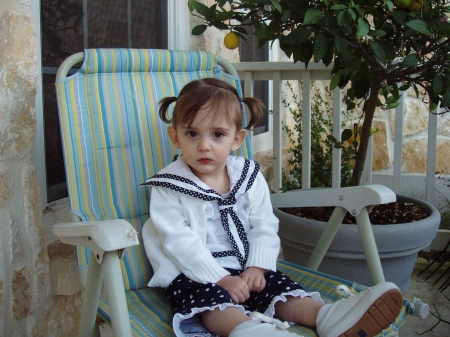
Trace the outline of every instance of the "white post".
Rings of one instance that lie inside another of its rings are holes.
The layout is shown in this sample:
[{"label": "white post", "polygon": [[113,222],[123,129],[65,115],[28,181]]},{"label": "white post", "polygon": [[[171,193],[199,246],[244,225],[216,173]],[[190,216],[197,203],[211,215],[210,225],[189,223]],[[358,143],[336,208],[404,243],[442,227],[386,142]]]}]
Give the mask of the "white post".
[{"label": "white post", "polygon": [[404,105],[404,93],[401,98],[399,106],[395,110],[395,128],[394,151],[394,156],[393,179],[393,191],[396,193],[401,193],[402,187],[402,151],[403,139]]},{"label": "white post", "polygon": [[282,85],[281,76],[281,72],[275,70],[273,73],[273,139],[273,189],[275,193],[280,193],[282,185],[282,134],[281,93]]},{"label": "white post", "polygon": [[310,188],[311,182],[311,74],[308,70],[302,73],[302,117],[302,184],[301,188]]},{"label": "white post", "polygon": [[429,115],[428,136],[427,161],[426,180],[426,195],[425,197],[426,201],[432,204],[434,203],[435,175],[436,173],[436,161],[437,139],[437,121],[438,117],[436,113],[440,110],[435,110]]},{"label": "white post", "polygon": [[[341,121],[342,99],[342,92],[340,88],[336,87],[333,91],[333,137],[339,141],[341,140]],[[333,148],[332,155],[332,187],[339,188],[341,184],[341,149]]]},{"label": "white post", "polygon": [[[244,77],[244,97],[253,97],[254,90],[253,73],[249,71],[246,71]],[[253,132],[250,132],[250,141],[251,147],[253,144]],[[249,115],[250,114],[246,113],[247,121],[249,121]]]}]

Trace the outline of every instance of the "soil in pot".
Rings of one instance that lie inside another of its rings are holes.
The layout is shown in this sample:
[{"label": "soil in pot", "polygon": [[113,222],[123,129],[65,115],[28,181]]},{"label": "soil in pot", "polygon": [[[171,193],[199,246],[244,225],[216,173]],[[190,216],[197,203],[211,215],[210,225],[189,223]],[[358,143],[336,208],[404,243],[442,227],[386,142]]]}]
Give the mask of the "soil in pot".
[{"label": "soil in pot", "polygon": [[[401,201],[397,201],[392,203],[378,205],[373,208],[369,215],[370,220],[372,224],[383,225],[402,223],[409,223],[423,219],[429,216],[430,214],[423,206],[415,204],[411,202]],[[326,222],[328,221],[334,208],[335,207],[300,207],[298,208],[279,208],[284,212],[301,217],[314,220]],[[351,214],[347,213],[342,223],[345,224],[356,224],[355,218]]]}]

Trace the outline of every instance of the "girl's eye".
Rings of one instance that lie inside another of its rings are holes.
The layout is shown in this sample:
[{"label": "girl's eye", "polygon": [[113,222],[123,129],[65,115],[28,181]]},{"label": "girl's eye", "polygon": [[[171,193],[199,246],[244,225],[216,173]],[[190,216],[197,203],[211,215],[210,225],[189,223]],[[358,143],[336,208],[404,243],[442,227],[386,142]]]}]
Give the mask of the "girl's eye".
[{"label": "girl's eye", "polygon": [[214,135],[214,137],[219,138],[224,136],[225,134],[222,132],[215,132]]},{"label": "girl's eye", "polygon": [[188,131],[187,130],[186,135],[190,137],[195,137],[197,136],[197,132],[193,131]]}]

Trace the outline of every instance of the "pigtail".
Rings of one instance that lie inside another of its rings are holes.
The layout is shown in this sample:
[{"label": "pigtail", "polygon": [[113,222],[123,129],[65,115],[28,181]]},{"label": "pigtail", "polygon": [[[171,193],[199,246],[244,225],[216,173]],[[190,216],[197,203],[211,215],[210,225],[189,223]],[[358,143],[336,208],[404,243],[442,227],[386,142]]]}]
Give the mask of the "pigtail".
[{"label": "pigtail", "polygon": [[172,119],[170,119],[168,115],[169,109],[170,104],[177,101],[177,97],[172,97],[166,97],[160,100],[159,103],[159,115],[162,121],[163,121],[168,124],[170,124],[172,123]]},{"label": "pigtail", "polygon": [[264,105],[260,99],[253,97],[245,97],[240,100],[247,106],[247,107],[250,114],[250,120],[245,128],[245,129],[249,130],[262,118],[263,114]]}]

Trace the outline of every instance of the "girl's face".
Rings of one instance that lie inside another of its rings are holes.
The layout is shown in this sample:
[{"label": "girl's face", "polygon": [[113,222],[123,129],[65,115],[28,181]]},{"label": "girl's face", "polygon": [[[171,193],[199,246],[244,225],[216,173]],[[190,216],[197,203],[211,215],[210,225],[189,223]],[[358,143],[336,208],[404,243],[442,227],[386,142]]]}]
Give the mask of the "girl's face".
[{"label": "girl's face", "polygon": [[246,132],[244,129],[237,130],[236,125],[219,116],[214,117],[214,113],[209,106],[205,108],[201,108],[190,126],[185,125],[169,126],[168,130],[169,136],[173,144],[178,148],[182,150],[183,156],[193,172],[199,179],[208,184],[213,179],[221,179],[226,172],[225,165],[230,152],[238,149],[244,140]]}]

